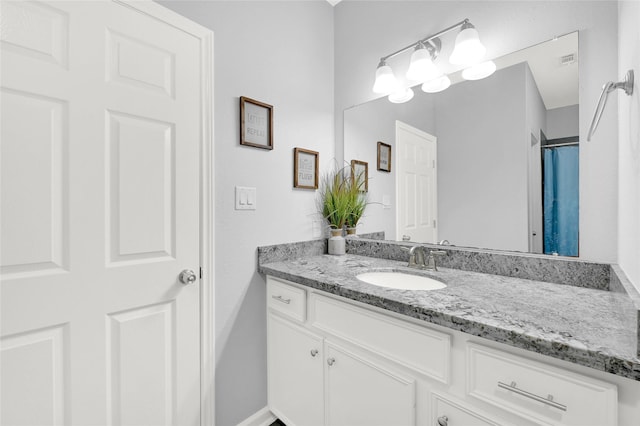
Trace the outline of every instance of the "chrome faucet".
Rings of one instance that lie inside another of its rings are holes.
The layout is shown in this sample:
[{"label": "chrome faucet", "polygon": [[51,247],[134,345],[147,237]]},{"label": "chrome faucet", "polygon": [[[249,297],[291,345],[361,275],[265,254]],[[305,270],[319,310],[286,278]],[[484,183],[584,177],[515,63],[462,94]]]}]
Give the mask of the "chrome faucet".
[{"label": "chrome faucet", "polygon": [[419,268],[424,268],[425,262],[425,258],[424,247],[417,245],[412,247],[409,251],[409,262],[408,267]]},{"label": "chrome faucet", "polygon": [[[437,271],[436,255],[437,256],[447,255],[447,252],[442,250],[430,250],[423,246],[417,245],[412,247],[409,251],[409,260],[408,267],[416,268],[434,271]],[[427,256],[427,249],[429,254]]]}]

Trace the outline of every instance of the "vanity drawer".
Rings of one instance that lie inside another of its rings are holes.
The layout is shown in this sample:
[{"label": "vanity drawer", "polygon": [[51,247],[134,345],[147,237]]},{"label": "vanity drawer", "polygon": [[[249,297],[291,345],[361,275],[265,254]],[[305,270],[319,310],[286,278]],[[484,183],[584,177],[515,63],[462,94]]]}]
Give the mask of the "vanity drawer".
[{"label": "vanity drawer", "polygon": [[470,343],[467,347],[467,392],[472,396],[536,422],[543,424],[589,426],[617,425],[617,389],[615,385],[497,350]]},{"label": "vanity drawer", "polygon": [[293,319],[303,322],[306,320],[306,291],[297,287],[292,286],[281,280],[268,276],[267,279],[267,306],[272,309],[281,313]]},{"label": "vanity drawer", "polygon": [[399,364],[446,384],[449,384],[449,366],[451,341],[449,335],[435,331],[399,320],[383,314],[370,311],[336,299],[314,293],[310,294],[310,313],[311,325],[316,328],[377,353]]},{"label": "vanity drawer", "polygon": [[477,412],[477,409],[465,406],[464,404],[455,401],[450,398],[435,392],[431,392],[431,399],[431,425],[456,426],[497,426],[500,424]]}]

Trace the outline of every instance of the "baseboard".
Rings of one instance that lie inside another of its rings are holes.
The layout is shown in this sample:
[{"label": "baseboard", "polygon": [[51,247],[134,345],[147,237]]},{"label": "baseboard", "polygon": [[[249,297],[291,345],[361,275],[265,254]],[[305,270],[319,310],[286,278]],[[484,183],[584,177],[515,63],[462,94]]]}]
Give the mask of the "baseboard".
[{"label": "baseboard", "polygon": [[278,418],[274,415],[266,406],[260,410],[249,417],[236,426],[268,426],[272,423]]}]

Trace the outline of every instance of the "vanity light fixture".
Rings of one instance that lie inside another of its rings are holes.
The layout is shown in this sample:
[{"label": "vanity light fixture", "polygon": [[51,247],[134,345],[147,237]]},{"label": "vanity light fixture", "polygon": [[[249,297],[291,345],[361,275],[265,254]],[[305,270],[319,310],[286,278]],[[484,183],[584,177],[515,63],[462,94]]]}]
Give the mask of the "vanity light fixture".
[{"label": "vanity light fixture", "polygon": [[428,81],[422,84],[421,88],[424,92],[429,93],[435,93],[440,92],[447,89],[451,85],[451,81],[448,76],[444,75],[440,77],[430,81]]},{"label": "vanity light fixture", "polygon": [[482,43],[480,42],[478,32],[472,24],[467,20],[462,25],[460,33],[457,35],[454,49],[449,59],[452,64],[463,65],[472,65],[480,61],[484,56],[486,49]]},{"label": "vanity light fixture", "polygon": [[[454,49],[449,59],[452,64],[457,65],[473,66],[481,61],[485,54],[486,49],[479,40],[478,32],[468,19],[459,22],[432,35],[411,44],[381,58],[376,71],[376,76],[373,88],[373,93],[388,95],[391,102],[399,103],[409,101],[413,96],[413,92],[410,87],[403,86],[395,76],[391,67],[387,64],[388,60],[413,49],[409,67],[405,76],[410,85],[422,83],[422,91],[433,93],[444,90],[450,86],[451,81],[438,67],[434,62],[442,50],[442,42],[440,37],[456,29],[461,29],[456,38]],[[495,71],[495,64],[490,61],[485,64],[466,73],[472,79],[478,79],[486,77]],[[494,71],[488,71],[493,63]]]},{"label": "vanity light fixture", "polygon": [[410,100],[414,97],[414,91],[410,88],[404,88],[393,93],[388,96],[388,100],[393,103],[402,103],[406,102]]},{"label": "vanity light fixture", "polygon": [[390,66],[386,64],[386,60],[382,59],[381,60],[376,71],[376,77],[375,82],[373,88],[373,93],[384,94],[388,94],[397,91],[398,82]]},{"label": "vanity light fixture", "polygon": [[426,45],[421,41],[417,43],[414,51],[411,57],[409,68],[406,74],[407,79],[413,81],[420,82],[420,83],[440,77],[442,73],[438,67],[433,62],[436,58],[440,50],[441,44],[439,37],[432,40],[429,40]]}]

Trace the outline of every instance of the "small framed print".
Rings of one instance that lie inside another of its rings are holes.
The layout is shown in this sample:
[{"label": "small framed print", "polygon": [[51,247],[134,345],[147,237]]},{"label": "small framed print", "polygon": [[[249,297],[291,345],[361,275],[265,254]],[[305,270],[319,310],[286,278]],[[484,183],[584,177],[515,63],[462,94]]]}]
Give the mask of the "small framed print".
[{"label": "small framed print", "polygon": [[363,161],[355,160],[351,160],[351,174],[352,184],[356,184],[356,178],[358,183],[360,192],[368,192],[368,163]]},{"label": "small framed print", "polygon": [[273,106],[242,96],[240,98],[240,144],[248,146],[270,150],[273,150]]},{"label": "small framed print", "polygon": [[311,189],[318,189],[318,179],[319,154],[318,152],[301,148],[294,148],[294,188]]},{"label": "small framed print", "polygon": [[388,172],[392,171],[391,170],[391,145],[381,142],[377,142],[377,170]]}]

